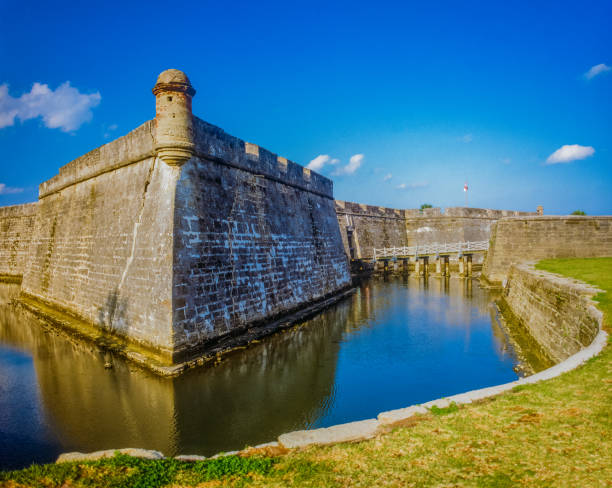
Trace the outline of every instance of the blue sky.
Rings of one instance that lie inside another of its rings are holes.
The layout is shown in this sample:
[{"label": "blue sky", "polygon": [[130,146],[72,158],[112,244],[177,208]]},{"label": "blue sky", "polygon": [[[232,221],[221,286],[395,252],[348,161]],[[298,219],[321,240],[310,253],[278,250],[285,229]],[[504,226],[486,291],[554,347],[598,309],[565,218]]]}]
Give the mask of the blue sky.
[{"label": "blue sky", "polygon": [[543,204],[546,213],[567,213],[580,208],[591,214],[612,214],[612,45],[612,1],[551,2],[265,2],[128,2],[21,2],[4,0],[0,7],[0,206],[36,200],[38,183],[55,175],[59,167],[84,153],[127,132],[154,116],[153,86],[158,73],[169,67],[185,70],[196,89],[193,113],[235,135],[305,165],[326,160],[319,172],[334,179],[335,198],[400,208],[412,208],[426,202],[442,207],[464,205],[463,182],[469,181],[469,206],[529,210]]}]

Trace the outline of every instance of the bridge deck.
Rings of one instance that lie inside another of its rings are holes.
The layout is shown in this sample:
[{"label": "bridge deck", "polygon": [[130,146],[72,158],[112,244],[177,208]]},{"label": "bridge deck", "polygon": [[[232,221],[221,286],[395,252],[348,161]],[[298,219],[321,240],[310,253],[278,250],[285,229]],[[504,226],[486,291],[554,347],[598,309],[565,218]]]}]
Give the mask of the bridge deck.
[{"label": "bridge deck", "polygon": [[401,247],[381,248],[374,248],[374,260],[380,259],[397,258],[404,258],[435,255],[466,254],[471,254],[477,252],[484,252],[488,250],[489,244],[489,241],[472,241],[438,244],[440,243],[426,244],[418,246]]}]

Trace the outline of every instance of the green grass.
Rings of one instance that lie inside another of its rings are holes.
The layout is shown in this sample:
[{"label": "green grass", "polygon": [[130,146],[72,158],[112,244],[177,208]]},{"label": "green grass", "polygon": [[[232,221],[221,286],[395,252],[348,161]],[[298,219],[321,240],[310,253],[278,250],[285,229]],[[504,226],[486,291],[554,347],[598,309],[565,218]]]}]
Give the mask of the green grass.
[{"label": "green grass", "polygon": [[[548,381],[532,385],[521,385],[502,395],[460,408],[455,405],[440,409],[368,441],[299,450],[274,458],[259,456],[245,458],[233,457],[209,462],[189,464],[171,460],[159,461],[134,460],[124,456],[94,463],[36,466],[25,470],[0,474],[0,486],[67,486],[137,486],[206,487],[231,486],[392,487],[430,486],[443,487],[603,487],[612,485],[612,348],[609,343],[601,353],[579,368]],[[597,296],[609,331],[612,315],[612,258],[599,259],[563,259],[542,261],[537,268],[581,279],[605,290]]]},{"label": "green grass", "polygon": [[10,472],[0,472],[0,486],[32,486],[51,487],[72,486],[116,488],[154,488],[178,484],[184,484],[190,486],[212,481],[238,477],[245,479],[251,476],[264,476],[270,472],[277,459],[268,457],[249,457],[229,456],[205,461],[185,462],[172,459],[146,460],[117,453],[114,457],[90,462],[70,462],[57,464],[35,465],[22,470]]},{"label": "green grass", "polygon": [[442,415],[446,415],[457,412],[460,408],[453,402],[447,407],[439,407],[435,406],[435,405],[431,407],[430,412],[434,415],[438,416]]}]

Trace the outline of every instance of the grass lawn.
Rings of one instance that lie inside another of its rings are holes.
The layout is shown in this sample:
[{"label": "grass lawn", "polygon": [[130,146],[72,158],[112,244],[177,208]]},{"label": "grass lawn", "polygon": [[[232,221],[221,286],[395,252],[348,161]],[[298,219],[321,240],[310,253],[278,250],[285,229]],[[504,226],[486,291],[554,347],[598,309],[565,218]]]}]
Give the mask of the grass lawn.
[{"label": "grass lawn", "polygon": [[[601,353],[581,367],[554,379],[535,385],[522,385],[507,393],[477,404],[439,410],[432,414],[420,416],[369,441],[308,449],[288,453],[270,452],[248,457],[234,457],[188,464],[172,460],[144,461],[122,456],[99,462],[38,466],[15,472],[0,473],[0,486],[110,486],[174,487],[261,486],[377,486],[572,487],[612,487],[612,348],[609,343]],[[573,277],[595,285],[605,291],[596,297],[604,314],[607,331],[612,323],[612,258],[561,259],[540,261],[537,268]]]}]

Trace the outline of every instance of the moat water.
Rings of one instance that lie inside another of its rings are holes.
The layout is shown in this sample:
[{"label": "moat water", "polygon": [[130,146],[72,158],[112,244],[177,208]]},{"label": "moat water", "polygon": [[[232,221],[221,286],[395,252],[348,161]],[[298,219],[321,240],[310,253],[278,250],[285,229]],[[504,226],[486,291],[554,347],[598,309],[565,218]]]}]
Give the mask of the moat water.
[{"label": "moat water", "polygon": [[18,285],[0,285],[0,470],[53,461],[60,452],[133,447],[161,450],[165,455],[190,454],[208,455],[274,440],[281,433],[375,417],[380,412],[517,379],[518,356],[499,321],[489,292],[479,288],[477,280],[396,278],[370,280],[362,283],[355,294],[312,319],[284,333],[274,335],[223,361],[217,367],[196,369],[174,379],[159,378],[119,358],[112,358],[113,369],[104,369],[105,354],[58,331],[44,327],[31,316],[7,304],[19,291]]}]

